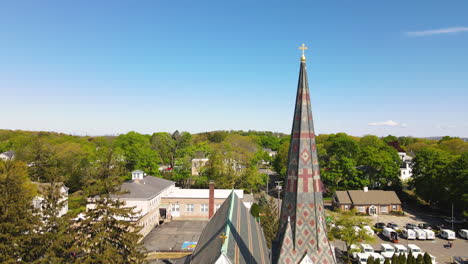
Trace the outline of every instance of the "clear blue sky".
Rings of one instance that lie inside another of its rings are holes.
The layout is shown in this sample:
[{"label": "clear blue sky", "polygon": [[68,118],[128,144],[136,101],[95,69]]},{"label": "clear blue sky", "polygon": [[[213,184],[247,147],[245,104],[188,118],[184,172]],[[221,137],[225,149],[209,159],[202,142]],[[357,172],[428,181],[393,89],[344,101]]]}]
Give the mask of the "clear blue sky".
[{"label": "clear blue sky", "polygon": [[320,133],[346,132],[353,135],[376,134],[380,136],[387,134],[421,136],[468,136],[468,1],[279,1],[114,1],[1,1],[0,6],[0,96],[1,100],[0,129],[42,130],[91,135],[116,134],[134,130],[143,133],[180,130],[195,132],[224,129],[290,132],[299,67],[299,45],[305,43],[310,47],[307,53],[308,70],[316,131]]}]

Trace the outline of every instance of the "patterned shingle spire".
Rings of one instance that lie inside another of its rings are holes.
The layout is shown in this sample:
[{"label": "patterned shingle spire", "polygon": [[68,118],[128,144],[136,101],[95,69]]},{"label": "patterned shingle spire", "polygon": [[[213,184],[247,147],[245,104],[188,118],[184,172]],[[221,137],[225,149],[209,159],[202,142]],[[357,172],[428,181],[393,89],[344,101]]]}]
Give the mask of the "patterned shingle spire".
[{"label": "patterned shingle spire", "polygon": [[[285,264],[309,263],[311,259],[314,264],[332,264],[336,263],[332,246],[327,239],[322,196],[322,183],[320,179],[320,175],[309,93],[305,58],[303,54],[301,59],[296,101],[290,144],[285,192],[283,200],[277,240],[274,246],[272,259],[273,263]],[[306,49],[303,44],[302,49]]]}]

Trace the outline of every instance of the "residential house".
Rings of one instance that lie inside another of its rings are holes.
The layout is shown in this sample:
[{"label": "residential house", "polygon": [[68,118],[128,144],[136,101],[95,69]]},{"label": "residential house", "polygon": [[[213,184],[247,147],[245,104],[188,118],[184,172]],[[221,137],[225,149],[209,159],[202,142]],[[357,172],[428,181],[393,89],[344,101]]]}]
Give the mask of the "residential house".
[{"label": "residential house", "polygon": [[[52,185],[51,183],[47,183],[31,182],[37,187],[37,191],[38,195],[33,198],[33,207],[39,210],[39,213],[42,209],[43,211],[44,194],[45,196],[47,191],[48,192],[52,191]],[[64,184],[60,182],[61,183],[57,183],[57,187],[59,187],[59,192],[61,197],[59,201],[62,205],[62,207],[59,212],[58,214],[59,218],[68,212],[68,192],[69,188],[64,185]]]},{"label": "residential house", "polygon": [[412,169],[411,167],[412,157],[408,155],[404,152],[400,152],[398,153],[402,161],[402,162],[400,166],[400,177],[402,181],[406,181],[410,178],[412,177]]},{"label": "residential house", "polygon": [[12,160],[13,160],[15,156],[15,152],[13,151],[5,151],[7,152],[0,153],[0,159],[5,161]]},{"label": "residential house", "polygon": [[200,173],[205,166],[209,160],[210,159],[204,158],[200,159],[192,159],[192,167],[191,172],[192,170],[192,175],[196,176],[200,175]]},{"label": "residential house", "polygon": [[362,190],[336,191],[332,198],[333,207],[345,211],[355,209],[357,212],[371,215],[388,214],[393,211],[401,211],[402,209],[400,200],[394,191],[370,190],[366,187]]}]

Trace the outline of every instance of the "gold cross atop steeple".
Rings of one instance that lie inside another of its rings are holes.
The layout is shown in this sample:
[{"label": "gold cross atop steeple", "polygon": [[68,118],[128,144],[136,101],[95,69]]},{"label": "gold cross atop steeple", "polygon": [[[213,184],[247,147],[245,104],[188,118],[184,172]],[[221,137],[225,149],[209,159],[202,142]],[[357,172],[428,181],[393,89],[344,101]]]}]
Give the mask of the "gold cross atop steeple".
[{"label": "gold cross atop steeple", "polygon": [[229,238],[225,235],[224,231],[222,234],[222,235],[219,236],[220,240],[221,238],[223,242],[222,243],[224,244],[225,239]]},{"label": "gold cross atop steeple", "polygon": [[301,50],[302,50],[301,62],[302,61],[306,61],[305,54],[305,50],[309,49],[307,48],[309,47],[305,46],[305,44],[302,44],[302,46],[298,48]]}]

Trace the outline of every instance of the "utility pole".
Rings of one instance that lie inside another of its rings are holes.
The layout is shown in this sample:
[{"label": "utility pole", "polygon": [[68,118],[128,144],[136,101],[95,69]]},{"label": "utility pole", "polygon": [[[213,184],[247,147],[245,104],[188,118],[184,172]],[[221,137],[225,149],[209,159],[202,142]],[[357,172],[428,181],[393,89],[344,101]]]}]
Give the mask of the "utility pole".
[{"label": "utility pole", "polygon": [[282,188],[281,183],[283,182],[281,181],[275,181],[277,185],[276,184],[276,188],[278,192],[277,200],[278,214],[278,218],[280,218],[280,192]]},{"label": "utility pole", "polygon": [[454,226],[454,214],[453,216],[454,210],[454,205],[452,201],[452,222],[451,220],[452,224],[452,231],[454,231],[455,233]]}]

